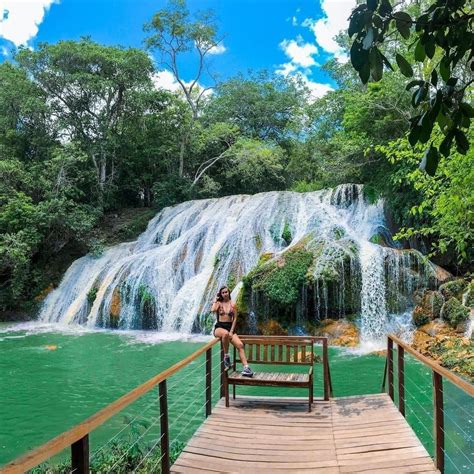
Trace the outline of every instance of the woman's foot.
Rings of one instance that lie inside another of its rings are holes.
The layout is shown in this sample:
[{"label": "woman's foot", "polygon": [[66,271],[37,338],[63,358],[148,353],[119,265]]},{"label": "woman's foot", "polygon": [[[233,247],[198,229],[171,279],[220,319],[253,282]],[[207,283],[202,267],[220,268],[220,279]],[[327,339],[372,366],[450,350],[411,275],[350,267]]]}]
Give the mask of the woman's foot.
[{"label": "woman's foot", "polygon": [[253,372],[249,366],[244,366],[241,373],[243,376],[252,377],[253,377],[254,373]]},{"label": "woman's foot", "polygon": [[231,361],[230,356],[229,354],[225,354],[224,357],[224,367],[225,369],[229,369],[231,366]]}]

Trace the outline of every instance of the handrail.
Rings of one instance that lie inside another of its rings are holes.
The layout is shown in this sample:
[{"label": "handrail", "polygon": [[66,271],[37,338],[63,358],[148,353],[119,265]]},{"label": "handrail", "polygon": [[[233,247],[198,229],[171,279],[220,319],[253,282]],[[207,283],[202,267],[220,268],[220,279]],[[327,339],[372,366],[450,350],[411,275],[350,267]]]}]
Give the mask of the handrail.
[{"label": "handrail", "polygon": [[[38,465],[72,445],[73,458],[77,448],[77,444],[83,440],[96,428],[104,423],[117,413],[125,408],[129,405],[187,365],[209,350],[221,340],[213,339],[195,352],[150,379],[110,404],[79,424],[61,434],[39,447],[14,460],[0,468],[0,472],[5,474],[22,473]],[[208,406],[205,413],[209,410]]]},{"label": "handrail", "polygon": [[455,374],[434,361],[423,355],[404,342],[396,336],[392,334],[388,334],[388,338],[418,359],[426,365],[428,366],[435,372],[449,380],[455,385],[471,396],[474,396],[474,385],[470,383],[466,380],[460,377]]},{"label": "handrail", "polygon": [[408,352],[421,362],[432,370],[432,383],[434,416],[433,431],[435,450],[435,460],[437,469],[444,474],[445,466],[445,443],[444,406],[443,377],[447,379],[457,387],[472,397],[474,394],[474,385],[463,379],[417,351],[393,334],[387,335],[387,355],[382,386],[382,391],[384,391],[386,382],[388,378],[388,394],[395,403],[394,371],[394,343],[397,345],[398,398],[398,407],[401,414],[405,417],[405,368],[404,353]]}]

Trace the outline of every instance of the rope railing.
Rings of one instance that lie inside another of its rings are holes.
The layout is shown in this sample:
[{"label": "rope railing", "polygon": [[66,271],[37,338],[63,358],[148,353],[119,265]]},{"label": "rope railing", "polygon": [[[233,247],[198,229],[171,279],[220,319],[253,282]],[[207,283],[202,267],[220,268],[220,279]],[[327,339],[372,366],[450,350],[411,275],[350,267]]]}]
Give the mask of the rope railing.
[{"label": "rope railing", "polygon": [[[411,418],[412,415],[428,435],[429,439],[433,441],[436,466],[441,473],[445,473],[445,457],[457,472],[461,472],[447,450],[446,441],[449,441],[449,448],[453,448],[462,455],[467,462],[466,466],[467,472],[474,472],[474,463],[466,454],[453,437],[451,432],[446,429],[445,423],[449,422],[458,432],[454,431],[455,435],[462,436],[469,441],[473,437],[462,427],[446,409],[447,404],[451,404],[458,409],[462,410],[470,422],[474,417],[474,413],[470,413],[454,400],[443,387],[443,379],[447,380],[455,387],[470,397],[474,397],[474,386],[465,380],[424,356],[395,336],[389,334],[387,345],[387,356],[382,387],[383,392],[387,384],[388,394],[394,402],[397,400],[399,411],[405,417],[406,404]],[[431,385],[431,398],[428,390],[422,390],[419,382],[415,382],[407,373],[405,369],[405,352],[407,352],[431,371],[432,380]],[[433,408],[433,413],[428,411],[424,403],[420,403],[420,400],[428,402]],[[421,418],[426,418],[433,421],[431,430]],[[394,344],[397,348],[397,358],[394,357]],[[395,390],[395,377],[397,381],[397,390]],[[412,404],[418,407],[413,410]]]}]

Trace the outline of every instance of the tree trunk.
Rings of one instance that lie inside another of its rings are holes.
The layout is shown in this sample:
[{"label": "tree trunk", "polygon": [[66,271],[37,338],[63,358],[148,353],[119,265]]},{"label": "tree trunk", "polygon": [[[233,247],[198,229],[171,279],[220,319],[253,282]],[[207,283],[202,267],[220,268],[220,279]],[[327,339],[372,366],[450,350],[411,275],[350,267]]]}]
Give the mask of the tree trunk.
[{"label": "tree trunk", "polygon": [[187,138],[187,134],[186,134],[182,137],[180,146],[179,165],[179,177],[182,178],[184,174],[184,159],[186,144]]}]

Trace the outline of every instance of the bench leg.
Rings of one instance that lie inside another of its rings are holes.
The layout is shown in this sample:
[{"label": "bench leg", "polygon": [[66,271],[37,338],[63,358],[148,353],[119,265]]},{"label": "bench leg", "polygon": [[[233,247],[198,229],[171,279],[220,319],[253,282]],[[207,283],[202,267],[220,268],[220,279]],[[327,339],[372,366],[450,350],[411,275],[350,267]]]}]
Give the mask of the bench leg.
[{"label": "bench leg", "polygon": [[308,412],[311,412],[312,408],[313,398],[313,382],[314,381],[310,380],[309,391]]},{"label": "bench leg", "polygon": [[235,401],[236,397],[236,386],[237,385],[233,384],[233,398]]},{"label": "bench leg", "polygon": [[225,406],[228,407],[229,407],[229,386],[228,381],[226,376],[225,381],[225,385],[224,389],[225,395]]}]

